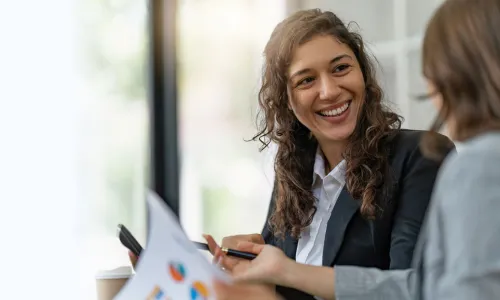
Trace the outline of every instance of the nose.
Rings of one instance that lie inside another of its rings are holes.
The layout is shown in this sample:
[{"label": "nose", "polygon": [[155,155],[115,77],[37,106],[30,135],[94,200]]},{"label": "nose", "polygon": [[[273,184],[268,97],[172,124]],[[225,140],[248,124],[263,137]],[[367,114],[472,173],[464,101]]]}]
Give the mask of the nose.
[{"label": "nose", "polygon": [[341,93],[341,89],[339,85],[336,81],[332,76],[323,76],[321,79],[320,86],[320,90],[319,92],[321,101],[322,100],[333,100],[337,98],[340,94]]}]

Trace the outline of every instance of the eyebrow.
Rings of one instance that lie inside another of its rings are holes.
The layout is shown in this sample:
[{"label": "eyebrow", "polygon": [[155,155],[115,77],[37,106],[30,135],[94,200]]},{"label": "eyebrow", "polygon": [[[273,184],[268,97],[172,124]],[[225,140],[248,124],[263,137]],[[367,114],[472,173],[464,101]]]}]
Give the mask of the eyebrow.
[{"label": "eyebrow", "polygon": [[[343,59],[344,58],[348,58],[352,60],[352,58],[350,55],[346,54],[342,54],[342,55],[337,56],[330,61],[329,63],[330,65],[339,61]],[[290,80],[291,79],[297,76],[302,75],[312,70],[309,68],[304,68],[306,69],[302,69],[294,73],[290,76]]]}]

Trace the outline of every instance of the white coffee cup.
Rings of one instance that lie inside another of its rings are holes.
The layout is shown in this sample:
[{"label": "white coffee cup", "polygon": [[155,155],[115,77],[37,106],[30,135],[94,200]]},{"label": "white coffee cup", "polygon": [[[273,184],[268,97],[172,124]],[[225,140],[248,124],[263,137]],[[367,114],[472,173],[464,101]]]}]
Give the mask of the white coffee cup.
[{"label": "white coffee cup", "polygon": [[126,283],[133,275],[133,271],[131,267],[126,266],[113,269],[100,271],[95,275],[96,282],[97,300],[112,300],[118,294],[121,289]]}]

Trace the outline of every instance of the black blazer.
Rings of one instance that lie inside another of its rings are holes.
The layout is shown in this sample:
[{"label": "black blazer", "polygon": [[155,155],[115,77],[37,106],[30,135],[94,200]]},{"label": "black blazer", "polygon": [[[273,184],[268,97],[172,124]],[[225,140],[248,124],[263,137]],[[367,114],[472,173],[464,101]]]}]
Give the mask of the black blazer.
[{"label": "black blazer", "polygon": [[[346,188],[343,189],[335,205],[328,222],[323,253],[323,266],[347,265],[378,268],[383,269],[403,269],[410,268],[414,249],[423,219],[430,200],[435,179],[441,163],[424,158],[419,148],[419,144],[423,131],[405,130],[398,130],[395,136],[388,142],[390,174],[383,184],[390,190],[383,199],[379,199],[383,210],[382,214],[374,220],[367,220],[360,215],[360,201],[352,198]],[[288,257],[295,259],[298,240],[286,235],[284,240],[276,238],[266,225],[262,234],[267,244],[271,244],[282,249]],[[287,299],[313,299],[310,295],[288,288],[278,287],[277,291]],[[270,206],[268,218],[274,207],[274,192]],[[451,145],[449,150],[453,149],[452,143],[446,137],[440,136]]]}]

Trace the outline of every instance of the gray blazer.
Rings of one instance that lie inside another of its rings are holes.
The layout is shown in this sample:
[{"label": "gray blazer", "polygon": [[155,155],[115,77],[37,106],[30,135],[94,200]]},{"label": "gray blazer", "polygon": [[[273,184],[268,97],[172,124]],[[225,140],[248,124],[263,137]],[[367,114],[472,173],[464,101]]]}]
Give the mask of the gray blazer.
[{"label": "gray blazer", "polygon": [[414,253],[413,269],[396,271],[382,271],[377,269],[343,266],[335,267],[335,287],[337,300],[387,299],[464,300],[500,299],[500,133],[496,132],[478,136],[462,144],[457,153],[450,154],[444,163],[438,177],[429,209]]}]

